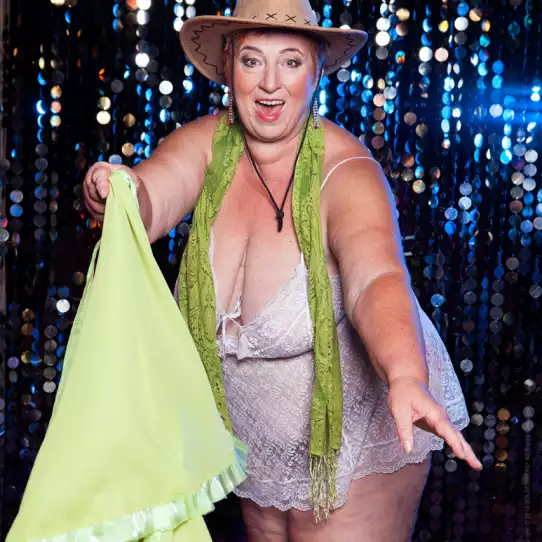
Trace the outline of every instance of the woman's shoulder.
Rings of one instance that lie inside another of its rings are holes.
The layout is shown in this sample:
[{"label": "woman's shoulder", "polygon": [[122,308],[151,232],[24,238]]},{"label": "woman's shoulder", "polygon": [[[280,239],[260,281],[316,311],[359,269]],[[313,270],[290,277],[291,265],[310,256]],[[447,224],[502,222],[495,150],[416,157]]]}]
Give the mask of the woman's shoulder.
[{"label": "woman's shoulder", "polygon": [[208,163],[210,159],[213,138],[222,115],[217,115],[205,115],[182,125],[168,135],[159,147],[161,152],[156,154],[163,154],[164,150],[177,155],[186,149],[190,149],[191,154],[201,152],[205,157],[205,162]]},{"label": "woman's shoulder", "polygon": [[[337,186],[343,185],[349,178],[355,179],[366,178],[368,174],[375,174],[379,178],[381,169],[379,165],[363,142],[351,133],[330,121],[324,120],[325,140],[325,145],[324,160],[322,172],[322,189],[329,184]],[[343,183],[328,183],[331,177],[337,177],[342,179]]]},{"label": "woman's shoulder", "polygon": [[197,127],[202,130],[210,132],[213,135],[220,121],[226,114],[225,112],[220,112],[217,114],[211,114],[205,115],[194,120],[187,124],[191,125],[193,127]]},{"label": "woman's shoulder", "polygon": [[177,128],[169,137],[174,137],[181,139],[188,137],[192,139],[195,138],[197,141],[202,140],[206,140],[213,137],[222,116],[222,114],[213,115],[209,114],[188,122]]},{"label": "woman's shoulder", "polygon": [[323,124],[325,135],[324,169],[322,174],[326,175],[338,164],[343,161],[353,158],[373,158],[372,154],[362,141],[354,135],[331,121],[324,120]]}]

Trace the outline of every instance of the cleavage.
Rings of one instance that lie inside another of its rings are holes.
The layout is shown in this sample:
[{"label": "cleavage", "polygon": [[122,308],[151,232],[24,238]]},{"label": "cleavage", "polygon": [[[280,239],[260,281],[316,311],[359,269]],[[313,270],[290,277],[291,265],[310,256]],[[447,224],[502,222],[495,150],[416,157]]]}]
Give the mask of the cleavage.
[{"label": "cleavage", "polygon": [[[246,250],[243,255],[237,254],[238,265],[226,279],[230,282],[224,286],[224,281],[217,272],[221,262],[217,260],[216,237],[212,231],[210,249],[210,259],[213,272],[218,316],[229,314],[236,317],[230,319],[235,321],[237,325],[231,324],[228,329],[248,326],[270,306],[283,291],[299,274],[301,256],[298,251],[295,256],[297,265],[288,266],[290,270],[286,269],[282,266],[279,258],[274,258],[269,255],[263,266],[256,259],[259,255],[250,255],[250,249]],[[270,261],[275,261],[276,267],[280,266],[279,273],[274,276],[269,274],[274,273]],[[280,250],[270,250],[270,254],[280,254]],[[248,273],[252,273],[252,278],[247,282]],[[224,252],[222,256],[222,263],[227,256]],[[265,256],[260,258],[265,260]]]}]

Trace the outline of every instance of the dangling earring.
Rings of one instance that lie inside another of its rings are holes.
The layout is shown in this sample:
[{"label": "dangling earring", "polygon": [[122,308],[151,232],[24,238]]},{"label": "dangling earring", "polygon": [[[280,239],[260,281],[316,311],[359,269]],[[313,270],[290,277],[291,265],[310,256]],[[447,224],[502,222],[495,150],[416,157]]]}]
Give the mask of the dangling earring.
[{"label": "dangling earring", "polygon": [[234,115],[233,100],[233,96],[230,95],[228,105],[228,122],[229,126],[232,126],[234,122]]},{"label": "dangling earring", "polygon": [[313,122],[314,128],[318,128],[319,126],[319,107],[318,98],[316,97],[314,98],[313,107]]}]

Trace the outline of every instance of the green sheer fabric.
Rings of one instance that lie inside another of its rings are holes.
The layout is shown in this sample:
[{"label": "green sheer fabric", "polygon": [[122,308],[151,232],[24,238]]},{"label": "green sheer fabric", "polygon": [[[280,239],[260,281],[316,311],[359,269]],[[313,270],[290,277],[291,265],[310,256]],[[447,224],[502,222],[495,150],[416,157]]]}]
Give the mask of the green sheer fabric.
[{"label": "green sheer fabric", "polygon": [[143,224],[123,172],[111,176],[111,192],[107,204],[102,239],[93,256],[84,293],[72,330],[64,362],[64,370],[49,427],[32,472],[18,515],[6,542],[126,542],[144,540],[148,542],[209,542],[210,538],[201,516],[212,510],[214,502],[223,498],[244,480],[246,449],[226,431],[217,410],[203,366],[182,316],[154,259]]},{"label": "green sheer fabric", "polygon": [[[310,465],[312,483],[312,497],[316,516],[327,515],[335,500],[335,483],[337,456],[340,450],[342,430],[342,387],[337,332],[333,309],[331,285],[327,271],[320,216],[320,191],[324,142],[323,127],[315,128],[310,121],[297,165],[293,188],[292,202],[293,218],[297,239],[308,270],[308,295],[314,331],[315,379],[311,408]],[[224,389],[221,365],[216,343],[216,305],[215,290],[209,254],[211,227],[218,214],[224,197],[231,183],[244,150],[244,141],[241,125],[228,126],[226,115],[219,122],[212,145],[212,160],[207,170],[202,194],[196,206],[191,233],[181,265],[179,279],[179,304],[206,370],[218,409],[228,430],[232,430]]]}]

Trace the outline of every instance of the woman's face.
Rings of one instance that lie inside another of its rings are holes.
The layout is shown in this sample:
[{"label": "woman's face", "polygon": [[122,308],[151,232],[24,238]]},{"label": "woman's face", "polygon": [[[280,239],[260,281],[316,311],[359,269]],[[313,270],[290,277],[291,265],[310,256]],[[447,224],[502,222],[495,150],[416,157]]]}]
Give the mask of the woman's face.
[{"label": "woman's face", "polygon": [[[234,99],[237,111],[245,128],[253,138],[269,142],[276,141],[298,133],[308,113],[318,76],[319,66],[318,44],[313,40],[296,34],[272,32],[247,32],[238,36],[234,41]],[[231,48],[225,53],[231,57]],[[226,74],[231,77],[231,68]],[[228,69],[231,65],[231,60],[227,64]]]}]

